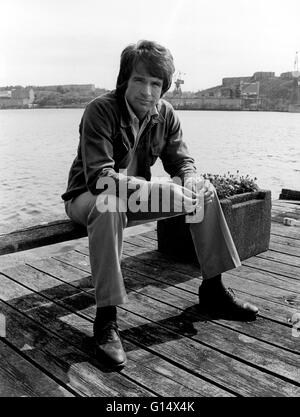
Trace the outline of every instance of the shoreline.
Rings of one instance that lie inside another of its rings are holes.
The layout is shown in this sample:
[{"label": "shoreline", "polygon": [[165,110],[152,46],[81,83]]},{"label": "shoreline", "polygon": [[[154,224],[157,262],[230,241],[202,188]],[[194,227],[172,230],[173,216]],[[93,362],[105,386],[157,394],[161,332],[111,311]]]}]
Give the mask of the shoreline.
[{"label": "shoreline", "polygon": [[[291,113],[295,114],[296,113],[300,113],[300,109],[296,111],[283,110],[269,109],[271,110],[251,109],[235,109],[213,108],[209,108],[201,109],[197,108],[181,107],[180,108],[174,107],[174,111],[191,111],[195,112],[196,111],[201,112],[201,111],[205,112],[209,111],[236,112],[262,113]],[[30,107],[31,108],[25,107],[12,107],[0,108],[0,111],[13,110],[31,110],[42,109],[46,110],[53,109],[84,109],[88,103],[84,105],[72,106],[52,106]]]}]

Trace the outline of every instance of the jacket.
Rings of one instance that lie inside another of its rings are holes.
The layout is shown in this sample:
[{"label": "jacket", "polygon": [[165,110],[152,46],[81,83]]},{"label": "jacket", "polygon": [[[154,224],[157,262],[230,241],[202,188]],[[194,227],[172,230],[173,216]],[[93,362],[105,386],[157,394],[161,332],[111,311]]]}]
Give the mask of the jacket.
[{"label": "jacket", "polygon": [[[81,120],[79,128],[80,139],[76,156],[70,168],[66,192],[62,195],[62,199],[66,201],[71,199],[88,190],[93,194],[97,194],[101,192],[96,185],[99,178],[103,176],[112,176],[117,183],[120,179],[120,172],[128,166],[133,155],[134,139],[131,127],[131,121],[123,94],[115,90],[96,98],[87,105]],[[160,156],[165,170],[171,177],[179,177],[183,179],[188,176],[193,175],[196,171],[193,158],[189,155],[186,144],[182,141],[182,132],[179,120],[171,104],[161,98],[157,105],[158,114],[152,117],[141,136],[136,151],[138,155],[138,166],[136,175],[148,181],[151,179],[151,167]],[[134,177],[127,177],[128,182],[133,181]]]}]

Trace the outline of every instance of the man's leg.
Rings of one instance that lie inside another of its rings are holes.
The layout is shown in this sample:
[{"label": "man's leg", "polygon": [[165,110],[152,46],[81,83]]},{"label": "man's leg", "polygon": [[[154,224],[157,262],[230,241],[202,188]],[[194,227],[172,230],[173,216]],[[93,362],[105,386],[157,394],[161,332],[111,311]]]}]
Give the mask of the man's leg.
[{"label": "man's leg", "polygon": [[[88,232],[90,259],[92,278],[95,289],[95,294],[97,310],[94,326],[94,333],[96,349],[96,353],[99,359],[104,360],[107,365],[117,367],[125,366],[126,358],[118,331],[116,306],[126,302],[127,298],[120,266],[122,252],[123,236],[123,231],[126,226],[127,220],[124,203],[115,196],[94,196],[90,192],[86,192],[77,197],[73,201],[66,204],[66,211],[70,218],[76,222],[86,226]],[[108,211],[103,211],[99,210],[101,203],[106,200],[106,206],[112,209]]]},{"label": "man's leg", "polygon": [[[98,196],[98,204],[96,203],[97,197],[89,192],[86,192],[75,198],[69,206],[67,213],[72,220],[87,227],[92,278],[95,289],[96,307],[103,307],[111,305],[124,304],[127,300],[127,298],[120,266],[123,240],[123,231],[127,223],[127,218],[124,204],[120,211],[118,209],[123,202],[114,196]],[[111,200],[106,202],[112,208],[116,207],[116,210],[101,212],[98,209],[100,199],[106,199]]]},{"label": "man's leg", "polygon": [[235,298],[233,292],[226,289],[221,280],[221,273],[237,267],[241,265],[240,260],[217,196],[214,190],[215,195],[213,201],[205,207],[205,211],[204,220],[200,223],[189,224],[197,256],[202,270],[203,282],[199,289],[199,296],[200,308],[207,312],[214,313],[237,319],[254,319],[258,312],[257,307],[247,302],[244,302]]},{"label": "man's leg", "polygon": [[233,241],[216,193],[214,190],[215,195],[211,203],[205,207],[205,212],[203,221],[200,223],[191,223],[190,228],[197,256],[201,266],[203,279],[208,279],[228,270],[235,268],[241,265],[240,259]]}]

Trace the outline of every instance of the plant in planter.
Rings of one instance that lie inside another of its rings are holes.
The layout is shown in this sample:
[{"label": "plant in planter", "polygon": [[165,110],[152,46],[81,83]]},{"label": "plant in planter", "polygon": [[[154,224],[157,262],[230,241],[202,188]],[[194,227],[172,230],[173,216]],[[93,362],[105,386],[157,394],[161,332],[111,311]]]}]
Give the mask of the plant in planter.
[{"label": "plant in planter", "polygon": [[[224,175],[204,174],[204,178],[209,179],[215,187],[218,196],[220,200],[221,206],[234,241],[241,260],[245,259],[267,250],[269,246],[271,222],[271,191],[259,189],[256,183],[256,178],[253,179],[248,176],[240,176],[238,171],[236,175],[229,173]],[[190,233],[189,226],[185,221],[185,216],[179,216],[171,218],[157,221],[158,250],[183,261],[198,262]]]},{"label": "plant in planter", "polygon": [[209,180],[213,184],[216,189],[219,199],[230,197],[230,196],[244,193],[258,191],[259,187],[256,183],[257,178],[252,179],[249,175],[245,176],[240,176],[239,171],[234,175],[229,172],[223,175],[215,174],[211,174],[207,173],[203,174],[204,178]]}]

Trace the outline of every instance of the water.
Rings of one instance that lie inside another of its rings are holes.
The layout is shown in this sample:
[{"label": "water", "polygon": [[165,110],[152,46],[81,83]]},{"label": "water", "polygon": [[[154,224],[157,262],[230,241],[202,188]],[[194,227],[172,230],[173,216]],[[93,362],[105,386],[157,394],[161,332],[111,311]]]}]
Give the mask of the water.
[{"label": "water", "polygon": [[[0,234],[35,224],[59,219],[65,216],[63,203],[60,198],[65,189],[69,168],[76,153],[78,142],[78,128],[83,109],[36,109],[32,110],[8,110],[0,111],[0,176],[1,180],[0,197]],[[282,188],[300,189],[300,114],[284,113],[201,111],[179,111],[185,138],[194,157],[199,171],[220,174],[230,171],[234,174],[238,169],[241,174],[257,177],[259,186],[272,190],[272,198],[277,198]],[[162,175],[161,163],[154,166],[154,175]]]}]

